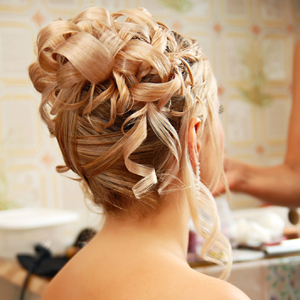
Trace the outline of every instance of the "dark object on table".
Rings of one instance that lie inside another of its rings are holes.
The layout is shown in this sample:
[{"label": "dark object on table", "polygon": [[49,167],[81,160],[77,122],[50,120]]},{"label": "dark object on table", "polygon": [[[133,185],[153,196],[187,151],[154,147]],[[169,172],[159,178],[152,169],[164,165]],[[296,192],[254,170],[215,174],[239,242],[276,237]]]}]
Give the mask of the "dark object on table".
[{"label": "dark object on table", "polygon": [[[36,262],[37,258],[39,258],[39,262],[32,272],[34,274],[50,278],[54,277],[59,271],[67,262],[67,261],[79,251],[96,233],[93,229],[83,229],[79,234],[76,240],[71,248],[76,248],[76,252],[74,249],[74,254],[72,255],[52,256],[51,252],[47,249],[41,245],[36,245],[35,248],[36,255],[18,254],[17,258],[22,267],[28,270],[32,269],[32,268]],[[41,258],[39,257],[42,253],[43,255]]]},{"label": "dark object on table", "polygon": [[81,248],[93,238],[97,232],[95,230],[91,229],[83,229],[79,234],[74,244],[75,247],[77,247]]},{"label": "dark object on table", "polygon": [[66,252],[66,255],[69,260],[71,258],[82,248],[95,236],[96,233],[97,232],[92,229],[83,229],[79,234],[73,246],[69,247]]},{"label": "dark object on table", "polygon": [[[97,233],[91,229],[83,229],[79,234],[73,246],[68,249],[66,255],[53,257],[50,251],[44,246],[39,244],[34,247],[35,251],[35,255],[18,254],[17,259],[23,268],[27,269],[28,271],[27,275],[24,281],[20,296],[20,300],[24,299],[27,286],[31,274],[33,274],[45,277],[50,278],[54,277],[63,267],[68,261],[72,257]],[[72,255],[69,255],[70,249],[72,249]]]},{"label": "dark object on table", "polygon": [[[53,257],[51,253],[49,251],[49,256],[40,261],[40,263],[35,267],[31,273],[34,274],[45,277],[50,278],[54,277],[65,264],[67,263],[68,259],[66,256],[61,256]],[[36,261],[36,257],[32,255],[18,254],[17,258],[22,267],[28,270],[32,269]],[[38,247],[42,247],[39,245],[35,246]]]},{"label": "dark object on table", "polygon": [[296,209],[292,209],[292,207],[289,211],[288,216],[288,218],[291,224],[296,225],[298,224],[300,219],[298,211]]},{"label": "dark object on table", "polygon": [[[53,264],[52,257],[50,252],[47,248],[39,244],[34,247],[36,254],[35,256],[23,255],[17,255],[18,260],[22,267],[28,270],[28,272],[22,287],[20,296],[20,300],[24,299],[29,279],[32,274],[36,274],[45,276],[49,277],[53,277],[62,267],[66,262],[67,261],[63,262],[62,266],[60,263],[58,267],[57,264]],[[54,270],[54,275],[52,274]]]}]

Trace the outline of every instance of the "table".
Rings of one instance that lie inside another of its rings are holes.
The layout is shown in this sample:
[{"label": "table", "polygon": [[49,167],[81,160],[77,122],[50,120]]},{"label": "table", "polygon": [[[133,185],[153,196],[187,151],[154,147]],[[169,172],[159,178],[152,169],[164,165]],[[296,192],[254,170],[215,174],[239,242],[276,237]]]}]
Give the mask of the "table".
[{"label": "table", "polygon": [[[14,260],[8,260],[0,258],[0,300],[19,300],[22,285],[27,274],[27,271],[21,268],[18,263]],[[38,276],[32,275],[29,281],[26,296],[26,300],[36,300],[40,299],[47,286],[49,281]]]},{"label": "table", "polygon": [[[250,299],[255,300],[300,300],[300,253],[294,256],[280,257],[264,259],[253,261],[234,263],[232,269],[228,282],[234,285],[247,294]],[[215,277],[219,277],[223,269],[221,266],[203,266],[201,267],[194,267],[194,269],[204,274]]]}]

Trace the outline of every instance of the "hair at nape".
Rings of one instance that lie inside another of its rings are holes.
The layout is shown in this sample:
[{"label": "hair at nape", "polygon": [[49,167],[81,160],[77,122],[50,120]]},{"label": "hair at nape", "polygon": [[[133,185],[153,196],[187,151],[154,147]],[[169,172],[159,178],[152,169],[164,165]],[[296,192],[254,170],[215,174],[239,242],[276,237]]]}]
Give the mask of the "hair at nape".
[{"label": "hair at nape", "polygon": [[[230,267],[230,246],[224,236],[220,233],[218,217],[213,197],[207,187],[195,177],[190,160],[186,141],[189,121],[192,117],[197,116],[201,119],[200,135],[208,129],[219,163],[218,175],[222,170],[217,127],[214,118],[213,99],[216,95],[216,87],[207,57],[203,53],[196,40],[191,39],[169,30],[164,24],[155,21],[145,9],[122,10],[111,14],[103,8],[93,7],[66,21],[60,19],[52,22],[40,31],[37,38],[37,60],[29,68],[29,74],[34,86],[42,95],[40,113],[52,136],[56,137],[63,155],[65,166],[57,166],[57,172],[65,172],[70,169],[77,174],[95,203],[99,205],[109,214],[136,214],[142,217],[158,211],[162,204],[162,195],[167,192],[180,170],[182,174],[182,188],[186,189],[192,216],[197,229],[206,241],[201,249],[204,259],[224,264],[211,255],[209,250],[213,245],[225,252],[228,258],[228,263],[223,275],[227,277]],[[207,215],[211,216],[210,220],[198,216],[198,207]],[[196,182],[200,187],[200,191],[196,189]]]}]

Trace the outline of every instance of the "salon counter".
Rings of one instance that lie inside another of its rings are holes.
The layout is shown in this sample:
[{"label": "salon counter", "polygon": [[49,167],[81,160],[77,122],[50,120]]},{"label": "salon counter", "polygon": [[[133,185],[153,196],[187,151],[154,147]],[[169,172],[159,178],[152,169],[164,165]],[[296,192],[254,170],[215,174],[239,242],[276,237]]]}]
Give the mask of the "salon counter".
[{"label": "salon counter", "polygon": [[[231,273],[228,282],[234,285],[247,294],[250,299],[255,300],[300,300],[300,252],[292,255],[273,258],[265,258],[252,261],[233,263]],[[206,266],[194,266],[193,268],[197,271],[210,276],[219,277],[223,269],[221,266]]]}]

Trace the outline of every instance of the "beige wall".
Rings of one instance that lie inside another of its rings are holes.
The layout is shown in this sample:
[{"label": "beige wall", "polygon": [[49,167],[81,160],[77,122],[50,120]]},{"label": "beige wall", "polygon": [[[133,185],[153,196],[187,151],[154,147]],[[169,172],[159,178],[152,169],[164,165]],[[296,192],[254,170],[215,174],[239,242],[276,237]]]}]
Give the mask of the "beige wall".
[{"label": "beige wall", "polygon": [[[219,85],[220,98],[225,108],[222,119],[227,140],[226,145],[226,153],[249,162],[266,165],[281,162],[284,154],[289,112],[291,103],[292,59],[295,42],[300,35],[300,5],[298,0],[192,0],[173,1],[169,0],[98,0],[1,0],[0,6],[0,171],[6,173],[7,185],[0,177],[0,187],[8,186],[7,199],[19,206],[37,206],[79,209],[83,207],[83,195],[76,183],[63,177],[55,172],[55,166],[62,162],[59,150],[54,140],[50,138],[38,115],[39,95],[33,90],[27,75],[27,67],[34,59],[33,43],[39,29],[58,17],[65,19],[78,12],[82,8],[94,4],[103,6],[110,11],[141,6],[147,8],[159,20],[164,22],[171,28],[198,39],[205,52],[210,59]],[[242,100],[237,87],[248,86],[251,81],[247,64],[250,60],[250,70],[257,53],[262,53],[263,61],[262,65],[266,73],[266,80],[263,91],[273,98],[268,106],[259,107]],[[232,205],[236,207],[256,204],[250,197],[234,197]],[[184,7],[186,11],[179,12],[180,7]],[[250,52],[251,46],[256,51]]]}]

